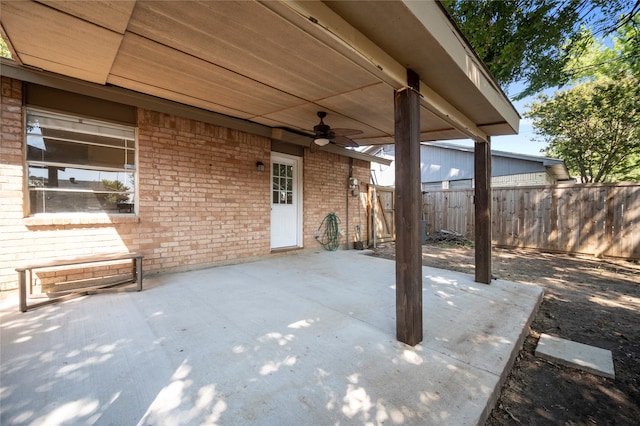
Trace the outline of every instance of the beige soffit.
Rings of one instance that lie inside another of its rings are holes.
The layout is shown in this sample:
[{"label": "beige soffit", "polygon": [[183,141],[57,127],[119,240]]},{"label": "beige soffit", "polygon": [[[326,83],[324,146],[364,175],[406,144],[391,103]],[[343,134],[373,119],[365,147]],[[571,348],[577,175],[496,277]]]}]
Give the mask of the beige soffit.
[{"label": "beige soffit", "polygon": [[317,122],[316,111],[328,111],[327,125],[361,130],[354,140],[361,145],[394,143],[393,92],[407,86],[407,67],[420,74],[421,110],[421,137],[423,141],[468,137],[477,140],[487,140],[488,136],[516,133],[519,117],[437,2],[378,1],[374,2],[328,1],[199,1],[177,2],[151,1],[20,1],[0,0],[0,23],[19,64],[90,82],[117,87],[232,117],[270,128],[280,128],[309,133]]},{"label": "beige soffit", "polygon": [[[397,90],[407,85],[406,68],[412,68],[422,77],[431,75],[431,69],[444,70],[445,75],[450,72],[452,62],[467,73],[463,79],[473,83],[476,89],[480,89],[487,101],[482,107],[492,106],[492,102],[497,103],[499,112],[495,117],[507,124],[497,129],[511,133],[517,133],[519,117],[517,112],[496,85],[436,2],[426,1],[417,2],[373,2],[367,5],[367,14],[362,13],[356,2],[325,2],[328,6],[319,2],[292,1],[285,3],[268,3],[272,8],[318,37],[330,47],[342,52]],[[463,132],[472,139],[485,140],[488,135],[466,115],[439,94],[429,83],[420,80],[421,106]],[[438,46],[438,53],[448,59],[447,66],[434,67],[432,61],[421,61],[421,55],[432,55],[434,46]],[[399,28],[405,29],[407,33],[404,38],[388,36],[379,42],[368,35],[374,31],[383,32],[385,27],[385,34],[398,33]],[[439,79],[438,90],[448,87],[451,96],[460,84],[443,84],[452,79],[450,75]],[[437,44],[426,49],[416,48],[416,40],[436,40],[445,46]],[[468,107],[470,97],[468,91],[458,90],[456,98],[461,99],[460,104]],[[396,21],[396,25],[388,25],[388,20],[398,16],[401,11],[406,15]],[[367,22],[358,27],[368,31],[366,35],[353,26],[352,22]],[[496,130],[496,122],[482,123]],[[407,10],[398,7],[398,3],[406,4]],[[408,25],[416,19],[421,25]],[[316,24],[314,28],[309,28],[309,21]],[[349,16],[348,22],[341,16]],[[405,59],[401,64],[397,58]]]},{"label": "beige soffit", "polygon": [[[0,58],[0,75],[31,83],[106,100],[123,104],[193,119],[206,123],[241,131],[304,147],[309,147],[311,143],[311,138],[282,129],[274,129],[248,121],[201,109],[125,89],[100,85],[44,71],[25,68],[8,59]],[[387,165],[392,164],[390,160],[331,145],[322,149],[343,156]]]}]

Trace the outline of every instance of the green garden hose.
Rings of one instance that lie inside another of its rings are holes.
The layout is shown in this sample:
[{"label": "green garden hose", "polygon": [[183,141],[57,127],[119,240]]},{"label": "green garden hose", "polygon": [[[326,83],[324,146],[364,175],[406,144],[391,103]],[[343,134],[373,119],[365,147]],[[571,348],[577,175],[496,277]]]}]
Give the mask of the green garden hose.
[{"label": "green garden hose", "polygon": [[339,225],[340,221],[338,217],[333,213],[329,213],[323,220],[319,226],[318,231],[322,229],[324,224],[324,231],[321,236],[316,237],[320,243],[326,250],[331,251],[336,251],[339,247],[339,240],[340,236],[339,231]]}]

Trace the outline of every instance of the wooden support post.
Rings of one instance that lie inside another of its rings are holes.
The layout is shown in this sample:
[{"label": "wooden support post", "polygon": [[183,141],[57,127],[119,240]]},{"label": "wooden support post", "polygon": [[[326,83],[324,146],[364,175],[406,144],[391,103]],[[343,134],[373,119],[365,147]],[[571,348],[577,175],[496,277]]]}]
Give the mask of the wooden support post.
[{"label": "wooden support post", "polygon": [[[415,89],[405,88],[395,93],[395,152],[396,212],[395,216],[396,230],[396,331],[398,340],[409,345],[414,346],[423,340],[422,303],[422,251],[420,235],[421,192],[420,175],[420,147],[419,94]],[[411,80],[416,81],[417,75],[409,71],[409,86],[414,87]]]},{"label": "wooden support post", "polygon": [[475,197],[475,281],[481,283],[490,284],[492,275],[492,236],[491,201],[492,197],[491,188],[491,157],[490,140],[487,142],[475,142],[474,159]]}]

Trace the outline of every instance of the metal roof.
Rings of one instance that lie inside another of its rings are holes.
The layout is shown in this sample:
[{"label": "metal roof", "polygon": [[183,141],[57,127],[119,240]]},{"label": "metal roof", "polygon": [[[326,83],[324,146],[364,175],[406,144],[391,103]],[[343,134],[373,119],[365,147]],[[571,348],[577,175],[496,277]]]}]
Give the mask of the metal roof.
[{"label": "metal roof", "polygon": [[[500,157],[502,158],[516,160],[539,164],[545,168],[558,181],[567,181],[572,179],[566,166],[563,160],[554,158],[516,153],[495,150],[491,150],[492,157]],[[446,142],[429,142],[422,145],[429,147],[429,146],[444,149],[473,154],[475,148]]]}]

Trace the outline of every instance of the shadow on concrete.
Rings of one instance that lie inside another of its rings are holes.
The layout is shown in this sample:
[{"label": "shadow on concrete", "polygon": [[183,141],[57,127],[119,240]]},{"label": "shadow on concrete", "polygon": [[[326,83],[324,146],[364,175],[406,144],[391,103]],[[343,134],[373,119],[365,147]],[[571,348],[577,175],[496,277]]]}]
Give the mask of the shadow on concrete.
[{"label": "shadow on concrete", "polygon": [[256,262],[146,278],[144,292],[104,294],[81,298],[22,314],[12,304],[4,304],[1,314],[2,326],[0,415],[1,424],[133,424],[146,425],[227,424],[236,425],[363,424],[367,423],[472,425],[484,421],[491,409],[542,296],[541,288],[497,280],[489,286],[475,283],[470,275],[424,267],[424,341],[414,348],[395,341],[395,262],[351,252],[305,252]]}]

